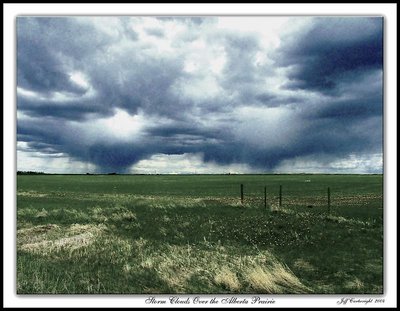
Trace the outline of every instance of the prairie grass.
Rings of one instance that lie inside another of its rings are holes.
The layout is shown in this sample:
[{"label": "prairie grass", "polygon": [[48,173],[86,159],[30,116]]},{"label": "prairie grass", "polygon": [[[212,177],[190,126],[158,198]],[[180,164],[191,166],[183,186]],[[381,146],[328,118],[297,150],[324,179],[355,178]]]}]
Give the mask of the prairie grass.
[{"label": "prairie grass", "polygon": [[230,291],[232,292],[236,292],[240,290],[241,286],[236,273],[232,272],[229,268],[230,267],[222,266],[218,272],[216,274],[214,278],[214,281],[217,285],[222,286],[226,288]]},{"label": "prairie grass", "polygon": [[[383,292],[383,212],[378,199],[382,196],[379,176],[370,177],[337,176],[329,182],[328,176],[320,175],[321,184],[335,184],[342,199],[333,202],[332,211],[328,214],[325,206],[314,203],[312,208],[302,205],[310,202],[304,189],[297,189],[291,198],[287,190],[281,209],[277,204],[278,199],[271,194],[265,210],[262,198],[250,197],[252,187],[244,187],[250,193],[242,205],[238,196],[231,195],[229,186],[220,187],[223,180],[229,185],[231,176],[160,176],[153,178],[146,176],[45,176],[18,176],[17,203],[17,294],[98,294],[193,293],[214,294],[237,293],[284,294],[340,294],[361,293],[378,294]],[[284,176],[258,176],[244,177],[256,184],[272,183],[279,184],[285,181]],[[364,195],[358,206],[355,201],[347,207],[340,204]],[[301,183],[299,187],[314,185],[319,176],[312,176],[312,183]],[[287,182],[294,184],[296,176],[288,175]],[[236,184],[240,184],[237,176],[233,176]],[[347,188],[353,183],[353,193]],[[358,184],[361,190],[355,193]]]}]

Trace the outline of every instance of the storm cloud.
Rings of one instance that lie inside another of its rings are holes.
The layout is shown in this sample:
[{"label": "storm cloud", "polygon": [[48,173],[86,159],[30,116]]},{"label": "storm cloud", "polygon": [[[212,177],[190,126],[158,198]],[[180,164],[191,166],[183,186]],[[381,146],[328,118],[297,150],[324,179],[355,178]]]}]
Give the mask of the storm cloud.
[{"label": "storm cloud", "polygon": [[362,78],[366,72],[374,70],[381,71],[383,66],[383,19],[366,17],[332,17],[330,18],[316,18],[310,26],[302,33],[294,35],[288,37],[286,42],[278,49],[276,58],[278,65],[290,67],[288,74],[289,81],[285,87],[291,89],[303,89],[312,90],[324,93],[333,94],[342,84],[346,84],[354,79]]},{"label": "storm cloud", "polygon": [[[165,167],[169,160],[174,172],[216,172],[287,172],[382,172],[382,163],[367,160],[382,158],[383,64],[383,19],[379,17],[271,17],[246,18],[241,25],[226,17],[17,17],[17,133],[18,169],[29,170],[31,166],[50,172],[155,172],[170,172]],[[345,163],[359,163],[352,166]]]}]

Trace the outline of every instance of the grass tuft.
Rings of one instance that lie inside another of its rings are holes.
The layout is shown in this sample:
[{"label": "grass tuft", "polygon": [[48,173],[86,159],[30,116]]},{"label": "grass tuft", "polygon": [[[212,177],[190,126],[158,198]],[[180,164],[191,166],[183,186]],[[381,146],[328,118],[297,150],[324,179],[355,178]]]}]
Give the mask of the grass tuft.
[{"label": "grass tuft", "polygon": [[214,278],[214,282],[218,285],[220,285],[232,292],[238,292],[241,287],[241,285],[237,277],[236,273],[232,272],[228,267],[224,266],[223,266],[220,271],[218,271]]}]

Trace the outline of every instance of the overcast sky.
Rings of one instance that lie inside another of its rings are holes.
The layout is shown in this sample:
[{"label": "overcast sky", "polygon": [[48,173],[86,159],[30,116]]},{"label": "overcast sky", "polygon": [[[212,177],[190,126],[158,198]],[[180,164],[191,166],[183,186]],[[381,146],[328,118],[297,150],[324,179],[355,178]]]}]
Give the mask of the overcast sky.
[{"label": "overcast sky", "polygon": [[383,47],[383,19],[378,17],[116,17],[17,17],[17,169],[41,171],[52,173],[228,173],[300,172],[319,173],[382,173]]}]

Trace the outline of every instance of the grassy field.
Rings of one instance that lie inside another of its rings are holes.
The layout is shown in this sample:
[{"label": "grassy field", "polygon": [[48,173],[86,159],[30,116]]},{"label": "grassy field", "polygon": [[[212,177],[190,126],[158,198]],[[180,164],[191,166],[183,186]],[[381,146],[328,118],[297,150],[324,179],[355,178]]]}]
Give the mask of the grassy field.
[{"label": "grassy field", "polygon": [[[228,293],[314,294],[383,293],[383,175],[133,175],[18,175],[17,180],[17,294],[71,294]],[[328,212],[327,187],[331,191],[331,208]],[[244,184],[244,203],[240,199],[240,184]],[[282,184],[282,207],[277,198]],[[267,190],[267,209],[264,205],[264,186]]]}]

